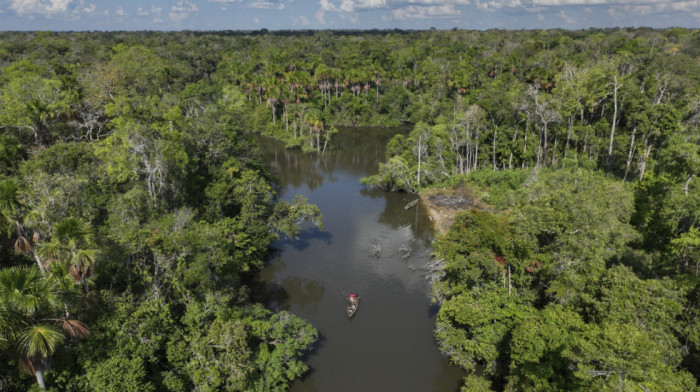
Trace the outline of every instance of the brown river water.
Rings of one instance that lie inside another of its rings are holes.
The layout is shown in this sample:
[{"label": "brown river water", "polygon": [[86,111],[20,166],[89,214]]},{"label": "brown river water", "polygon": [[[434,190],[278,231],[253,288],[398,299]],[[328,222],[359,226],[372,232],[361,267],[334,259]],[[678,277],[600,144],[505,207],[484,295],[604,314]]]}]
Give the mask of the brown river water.
[{"label": "brown river water", "polygon": [[[292,392],[395,391],[457,391],[464,373],[440,354],[433,335],[437,306],[430,302],[430,286],[423,267],[429,261],[434,232],[426,212],[420,204],[406,211],[403,206],[415,199],[415,195],[368,190],[359,183],[360,178],[375,173],[379,162],[384,161],[384,148],[389,139],[400,130],[394,129],[342,129],[331,144],[334,149],[321,157],[284,149],[284,144],[268,139],[258,139],[264,164],[269,168],[281,199],[291,200],[299,193],[320,208],[323,215],[324,231],[307,225],[297,240],[282,239],[272,244],[276,250],[260,277],[266,292],[264,300],[270,308],[288,310],[312,323],[319,331],[320,339],[304,360],[311,368],[307,375],[292,385]],[[345,314],[345,299],[351,292],[361,296],[359,309],[351,320]]]}]

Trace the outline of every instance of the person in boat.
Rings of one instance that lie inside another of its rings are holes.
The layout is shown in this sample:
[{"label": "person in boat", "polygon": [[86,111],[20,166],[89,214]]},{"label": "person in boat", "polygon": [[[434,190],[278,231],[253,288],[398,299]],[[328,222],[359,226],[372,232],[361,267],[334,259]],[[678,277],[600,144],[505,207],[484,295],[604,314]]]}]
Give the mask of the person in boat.
[{"label": "person in boat", "polygon": [[357,297],[353,294],[350,294],[349,298],[348,300],[351,305],[355,305],[357,301]]}]

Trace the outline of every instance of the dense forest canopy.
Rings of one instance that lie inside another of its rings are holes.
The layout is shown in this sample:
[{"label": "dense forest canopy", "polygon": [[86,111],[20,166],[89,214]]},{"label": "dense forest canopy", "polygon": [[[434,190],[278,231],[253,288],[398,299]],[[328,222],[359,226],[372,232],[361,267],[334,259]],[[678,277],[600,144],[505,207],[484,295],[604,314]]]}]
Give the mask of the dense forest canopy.
[{"label": "dense forest canopy", "polygon": [[489,211],[466,211],[437,243],[435,296],[441,305],[435,332],[444,353],[469,372],[463,390],[696,390],[699,358],[700,184],[700,31],[642,28],[576,31],[472,31],[142,32],[0,33],[0,354],[0,385],[10,390],[44,387],[60,390],[280,390],[306,370],[299,356],[317,339],[314,328],[290,313],[273,311],[251,301],[248,280],[264,263],[268,246],[276,235],[295,235],[302,221],[320,222],[320,212],[300,198],[291,203],[278,202],[247,134],[251,131],[270,135],[311,153],[324,154],[339,125],[411,126],[411,133],[393,138],[378,174],[365,180],[368,185],[413,192],[432,186],[465,189],[489,205]]}]

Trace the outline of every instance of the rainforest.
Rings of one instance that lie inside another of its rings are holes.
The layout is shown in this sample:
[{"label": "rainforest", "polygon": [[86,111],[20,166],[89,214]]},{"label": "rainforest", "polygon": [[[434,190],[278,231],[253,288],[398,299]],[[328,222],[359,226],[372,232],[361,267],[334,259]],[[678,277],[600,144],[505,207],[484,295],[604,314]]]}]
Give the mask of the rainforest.
[{"label": "rainforest", "polygon": [[[700,31],[689,29],[618,28],[579,30],[442,30],[145,32],[0,32],[0,390],[109,391],[254,391],[313,390],[335,336],[309,311],[328,290],[341,299],[338,318],[343,320],[344,276],[354,276],[367,293],[351,326],[391,313],[371,309],[380,300],[361,279],[371,268],[405,268],[400,286],[378,280],[384,298],[405,287],[417,288],[423,311],[402,310],[429,331],[409,344],[424,348],[426,364],[409,371],[436,368],[429,389],[439,391],[696,391],[700,374],[700,66]],[[267,294],[276,275],[275,249],[288,245],[302,254],[295,262],[320,274],[332,259],[308,241],[334,245],[352,236],[335,228],[349,225],[356,205],[343,197],[353,193],[385,204],[356,204],[376,214],[386,231],[365,231],[358,271],[341,274],[334,263],[323,291],[303,280],[305,302],[296,302],[293,284],[271,302]],[[410,210],[406,203],[419,198],[426,202],[439,198],[459,201],[460,207],[433,233],[425,208]],[[390,250],[379,241],[395,246],[397,265],[383,259]],[[382,378],[383,391],[403,384]],[[372,388],[348,383],[333,390]],[[285,180],[283,169],[304,167]],[[332,208],[348,210],[349,215],[336,215]],[[421,390],[418,382],[400,388]],[[304,183],[309,194],[294,193]]]}]

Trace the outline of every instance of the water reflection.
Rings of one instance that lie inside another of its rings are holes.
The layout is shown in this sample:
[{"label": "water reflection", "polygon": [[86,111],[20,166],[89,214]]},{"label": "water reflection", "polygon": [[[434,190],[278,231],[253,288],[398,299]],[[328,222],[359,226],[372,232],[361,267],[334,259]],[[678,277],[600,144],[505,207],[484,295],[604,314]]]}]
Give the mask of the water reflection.
[{"label": "water reflection", "polygon": [[[383,147],[396,131],[344,129],[333,142],[334,151],[323,158],[286,150],[279,143],[263,140],[259,142],[282,199],[289,200],[301,193],[322,210],[325,231],[307,227],[297,239],[282,239],[274,244],[278,251],[260,275],[264,285],[272,293],[265,298],[269,306],[288,310],[308,320],[318,328],[323,338],[306,360],[313,371],[292,386],[293,391],[455,391],[463,373],[448,364],[439,352],[433,338],[435,310],[429,299],[430,288],[423,274],[423,268],[429,258],[433,236],[431,224],[420,204],[406,211],[405,207],[416,196],[363,189],[359,182],[360,178],[375,172],[384,155]],[[345,315],[345,298],[352,291],[362,296],[360,308],[352,320]]]},{"label": "water reflection", "polygon": [[288,245],[299,251],[302,251],[309,247],[312,241],[318,240],[330,245],[332,240],[332,236],[330,232],[320,230],[316,227],[311,227],[304,229],[295,237],[282,236],[282,238],[276,241],[273,247],[282,252]]},{"label": "water reflection", "polygon": [[318,304],[325,292],[325,287],[321,282],[298,276],[290,276],[283,280],[282,285],[289,296],[294,297],[296,303],[307,312],[311,312],[314,313],[318,311]]}]

